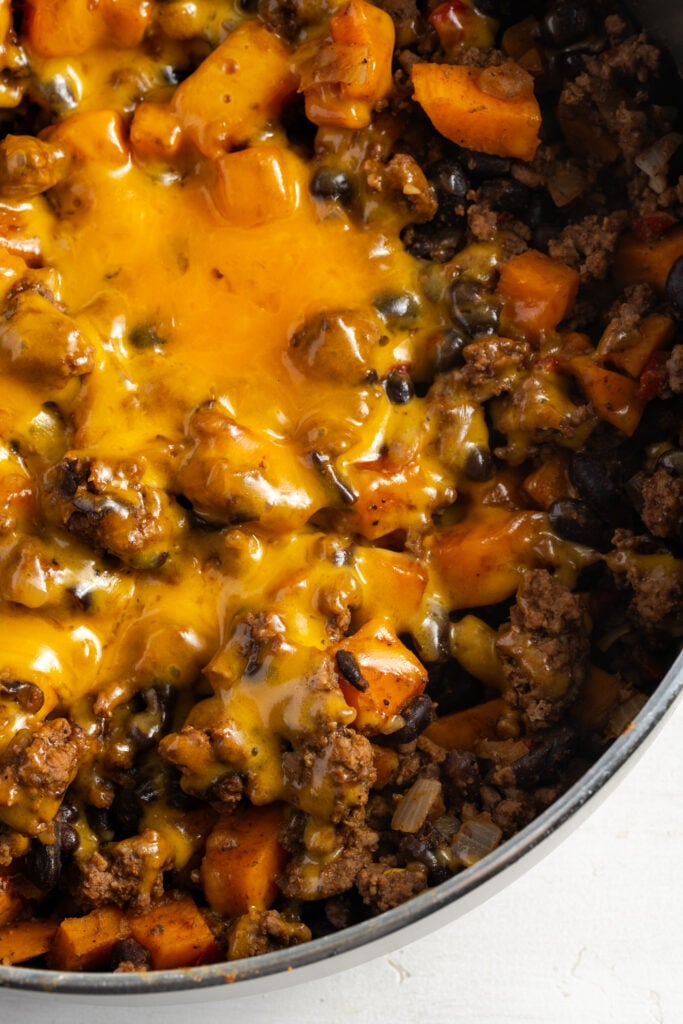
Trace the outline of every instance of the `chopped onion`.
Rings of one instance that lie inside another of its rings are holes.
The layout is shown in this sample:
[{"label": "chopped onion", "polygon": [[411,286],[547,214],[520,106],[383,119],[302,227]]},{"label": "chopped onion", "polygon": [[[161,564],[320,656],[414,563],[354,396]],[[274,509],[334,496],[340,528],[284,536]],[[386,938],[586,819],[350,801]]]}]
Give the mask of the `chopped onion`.
[{"label": "chopped onion", "polygon": [[427,778],[419,778],[405,794],[396,806],[392,819],[391,828],[397,831],[415,833],[421,828],[432,808],[441,795],[442,786],[438,780]]},{"label": "chopped onion", "polygon": [[502,830],[490,820],[489,815],[483,814],[469,820],[463,825],[452,844],[451,849],[455,857],[467,868],[483,858],[498,846],[502,837]]},{"label": "chopped onion", "polygon": [[558,168],[548,181],[548,190],[556,207],[561,208],[569,204],[585,192],[586,182],[584,175],[577,165],[570,163],[566,163]]},{"label": "chopped onion", "polygon": [[650,188],[660,195],[665,189],[667,184],[666,175],[669,160],[683,142],[683,135],[672,131],[658,140],[650,147],[635,158],[635,164],[648,176]]},{"label": "chopped onion", "polygon": [[611,736],[619,736],[630,728],[634,720],[647,701],[646,695],[641,693],[636,693],[616,708],[610,717],[608,725],[608,731]]},{"label": "chopped onion", "polygon": [[307,89],[313,86],[332,85],[343,85],[347,87],[356,87],[366,85],[370,57],[368,48],[358,44],[348,43],[328,43],[319,50],[311,64],[303,70],[301,81],[301,89]]},{"label": "chopped onion", "polygon": [[597,646],[602,652],[606,652],[616,641],[630,632],[632,628],[629,623],[620,623],[597,640]]}]

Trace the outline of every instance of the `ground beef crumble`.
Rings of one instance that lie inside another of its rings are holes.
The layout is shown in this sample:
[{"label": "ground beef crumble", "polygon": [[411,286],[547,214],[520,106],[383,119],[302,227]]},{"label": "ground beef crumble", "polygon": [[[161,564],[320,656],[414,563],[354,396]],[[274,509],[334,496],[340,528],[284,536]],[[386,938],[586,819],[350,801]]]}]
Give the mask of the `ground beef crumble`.
[{"label": "ground beef crumble", "polygon": [[496,644],[507,680],[504,696],[511,706],[520,709],[529,728],[542,729],[556,721],[574,697],[585,677],[589,650],[588,636],[585,619],[579,599],[545,570],[531,570],[524,573],[517,595],[516,605],[511,611],[510,626],[503,630]]}]

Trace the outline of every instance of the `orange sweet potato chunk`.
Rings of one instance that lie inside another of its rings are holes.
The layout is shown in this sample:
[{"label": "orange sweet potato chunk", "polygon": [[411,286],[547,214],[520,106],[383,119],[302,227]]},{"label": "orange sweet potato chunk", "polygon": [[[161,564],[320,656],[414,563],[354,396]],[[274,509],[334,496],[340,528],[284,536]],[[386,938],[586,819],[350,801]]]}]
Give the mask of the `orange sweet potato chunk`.
[{"label": "orange sweet potato chunk", "polygon": [[65,918],[59,926],[53,940],[50,953],[50,963],[53,968],[66,971],[93,970],[107,968],[115,943],[129,934],[129,928],[124,912],[116,907],[108,906],[96,909],[81,918]]},{"label": "orange sweet potato chunk", "polygon": [[246,142],[280,112],[287,101],[295,95],[298,83],[290,53],[281,41],[256,20],[244,23],[234,30],[177,89],[171,103],[171,109],[197,147],[206,157],[214,158],[229,149]]},{"label": "orange sweet potato chunk", "polygon": [[216,161],[216,179],[212,189],[212,195],[219,211],[230,223],[246,228],[255,227],[291,216],[297,209],[299,202],[299,191],[296,166],[291,154],[281,147],[270,145],[258,145],[221,156]]},{"label": "orange sweet potato chunk", "polygon": [[58,922],[53,920],[31,920],[9,925],[0,929],[0,964],[20,964],[46,953],[50,948],[52,941],[58,927]]},{"label": "orange sweet potato chunk", "polygon": [[664,290],[669,272],[674,262],[683,255],[683,224],[677,224],[659,238],[652,241],[642,240],[629,232],[620,241],[615,254],[615,276],[618,284],[622,287],[632,284],[646,283],[651,285],[661,294]]},{"label": "orange sweet potato chunk", "polygon": [[106,41],[109,29],[101,7],[87,0],[27,0],[24,11],[23,31],[29,41],[31,48],[41,57],[63,57],[79,55]]},{"label": "orange sweet potato chunk", "polygon": [[381,620],[371,620],[338,645],[337,651],[349,654],[362,675],[357,686],[349,682],[342,670],[343,662],[337,654],[337,670],[340,685],[345,701],[358,712],[353,727],[367,735],[377,735],[390,719],[401,711],[409,701],[423,691],[427,682],[427,671],[417,658]]},{"label": "orange sweet potato chunk", "polygon": [[638,390],[638,383],[623,375],[610,371],[600,366],[589,356],[580,355],[570,360],[567,365],[568,371],[574,376],[585,395],[592,404],[599,417],[614,426],[629,437],[635,432],[643,412],[645,403]]},{"label": "orange sweet potato chunk", "polygon": [[194,966],[215,961],[219,957],[220,949],[214,935],[193,899],[189,895],[178,899],[170,896],[146,912],[129,916],[130,932],[135,940],[147,949],[154,969],[160,970]]},{"label": "orange sweet potato chunk", "polygon": [[533,159],[539,143],[538,133],[541,122],[540,109],[533,93],[506,98],[483,91],[480,87],[482,69],[460,65],[425,63],[416,63],[411,70],[415,98],[439,132],[451,141],[471,149],[505,157],[514,157],[529,161]]},{"label": "orange sweet potato chunk", "polygon": [[609,324],[598,345],[597,353],[607,363],[635,379],[639,378],[652,356],[667,345],[673,336],[675,328],[673,319],[669,316],[654,314],[643,319],[634,330],[632,337],[627,338],[627,345],[622,348],[609,349],[610,339],[614,331]]},{"label": "orange sweet potato chunk", "polygon": [[553,330],[570,313],[577,295],[580,279],[578,272],[536,250],[530,249],[510,259],[502,266],[497,291],[503,302],[503,329],[512,324],[532,338],[538,338],[545,332]]},{"label": "orange sweet potato chunk", "polygon": [[496,728],[497,722],[509,706],[501,697],[488,702],[439,718],[426,729],[424,735],[438,745],[446,749],[474,750],[477,743],[483,739],[495,739],[497,735]]},{"label": "orange sweet potato chunk", "polygon": [[497,603],[511,596],[517,588],[522,569],[534,567],[537,563],[534,546],[545,523],[545,514],[538,512],[516,512],[498,507],[488,507],[479,511],[477,515],[439,531],[435,538],[432,552],[435,571],[442,577],[445,601],[451,610],[473,608]]},{"label": "orange sweet potato chunk", "polygon": [[277,893],[276,879],[286,863],[287,856],[278,839],[283,823],[283,811],[280,805],[259,806],[220,818],[207,840],[206,851],[201,867],[201,878],[206,899],[212,909],[229,917],[236,917],[247,913],[251,907],[261,910],[269,908]]},{"label": "orange sweet potato chunk", "polygon": [[358,130],[370,124],[372,107],[392,90],[392,61],[395,37],[393,20],[384,10],[364,0],[351,0],[329,20],[330,37],[302,67],[302,89],[304,93],[307,116],[314,124]]}]

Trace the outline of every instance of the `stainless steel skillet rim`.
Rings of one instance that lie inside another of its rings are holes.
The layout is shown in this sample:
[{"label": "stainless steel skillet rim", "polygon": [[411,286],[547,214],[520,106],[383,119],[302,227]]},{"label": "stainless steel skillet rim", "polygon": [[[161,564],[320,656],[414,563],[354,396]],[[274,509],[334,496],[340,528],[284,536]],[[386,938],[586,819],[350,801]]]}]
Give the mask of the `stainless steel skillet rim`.
[{"label": "stainless steel skillet rim", "polygon": [[71,973],[33,968],[0,966],[0,987],[54,994],[89,996],[137,996],[177,992],[197,992],[222,986],[236,996],[241,995],[241,983],[281,975],[283,986],[297,971],[389,937],[395,938],[398,946],[401,931],[458,901],[502,875],[552,836],[619,774],[661,722],[683,689],[683,652],[666,675],[633,724],[569,790],[529,825],[476,865],[440,885],[377,917],[303,945],[254,958],[208,965],[196,968],[151,972],[147,974]]}]

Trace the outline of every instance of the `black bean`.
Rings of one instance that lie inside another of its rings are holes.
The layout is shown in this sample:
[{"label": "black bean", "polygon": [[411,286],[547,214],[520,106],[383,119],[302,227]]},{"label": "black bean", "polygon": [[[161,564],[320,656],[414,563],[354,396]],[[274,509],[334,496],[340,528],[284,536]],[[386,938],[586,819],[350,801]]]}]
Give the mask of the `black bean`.
[{"label": "black bean", "polygon": [[158,740],[170,727],[175,701],[175,692],[169,684],[160,684],[142,691],[139,695],[144,705],[144,710],[132,716],[128,735],[131,742],[140,749],[148,747]]},{"label": "black bean", "polygon": [[125,838],[136,834],[140,825],[141,811],[140,802],[135,792],[130,789],[121,788],[117,792],[111,805],[110,812],[118,837]]},{"label": "black bean", "polygon": [[55,888],[59,881],[61,870],[61,847],[57,836],[52,844],[43,843],[38,839],[34,839],[24,859],[24,872],[29,881],[42,891],[47,892]]},{"label": "black bean", "polygon": [[462,150],[462,158],[467,168],[473,175],[486,178],[497,177],[507,174],[510,169],[510,161],[509,159],[482,152],[470,150]]},{"label": "black bean", "polygon": [[476,802],[479,797],[481,778],[478,760],[472,752],[454,749],[449,751],[443,767],[446,777],[454,791],[465,801]]},{"label": "black bean", "polygon": [[585,60],[586,52],[578,49],[571,49],[562,51],[556,55],[553,61],[553,65],[556,72],[562,81],[573,81],[577,76],[585,71]]},{"label": "black bean", "polygon": [[165,339],[160,336],[155,326],[151,324],[143,324],[135,327],[129,332],[129,342],[136,348],[141,350],[160,347],[165,344]]},{"label": "black bean", "polygon": [[388,399],[392,404],[401,405],[408,403],[414,395],[414,389],[411,379],[405,371],[395,370],[390,373],[386,379],[385,384],[385,388]]},{"label": "black bean", "polygon": [[402,744],[411,742],[427,728],[434,718],[434,706],[430,697],[425,694],[419,694],[408,703],[401,713],[405,723],[401,729],[391,734],[389,738],[393,744]]},{"label": "black bean", "polygon": [[138,942],[131,938],[117,940],[112,949],[110,965],[112,970],[116,970],[120,965],[124,963],[132,965],[137,970],[147,970],[151,965],[150,953]]},{"label": "black bean", "polygon": [[551,528],[560,537],[566,540],[595,548],[601,547],[605,540],[605,530],[602,521],[589,507],[584,501],[567,497],[555,501],[548,510],[548,516]]},{"label": "black bean", "polygon": [[571,459],[569,470],[570,479],[584,501],[602,517],[612,521],[622,498],[621,490],[613,478],[610,469],[604,459],[589,452],[574,454]]},{"label": "black bean", "polygon": [[656,464],[656,470],[663,469],[672,475],[683,477],[683,450],[678,448],[671,448],[658,457]]},{"label": "black bean", "polygon": [[[548,193],[542,189],[531,191],[526,216],[526,221],[533,230],[544,224],[550,225],[556,220],[557,214],[557,209]],[[555,229],[559,231],[559,226]]]},{"label": "black bean", "polygon": [[112,822],[108,810],[104,808],[90,807],[85,808],[87,819],[90,826],[97,835],[104,835],[108,833],[113,833]]},{"label": "black bean", "polygon": [[528,790],[557,781],[565,762],[574,754],[576,746],[576,735],[573,729],[566,727],[558,729],[520,758],[512,763],[511,767],[514,774],[515,783],[519,788]]},{"label": "black bean", "polygon": [[477,195],[479,201],[486,201],[495,208],[519,216],[527,214],[532,194],[530,188],[513,178],[497,178],[484,181],[479,188]]},{"label": "black bean", "polygon": [[558,235],[558,228],[547,222],[543,222],[536,227],[532,231],[531,243],[532,247],[541,251],[547,253],[550,241]]},{"label": "black bean", "polygon": [[346,483],[338,473],[330,457],[325,453],[315,450],[310,455],[312,463],[321,474],[324,477],[334,486],[342,500],[345,504],[352,505],[357,501],[358,497],[357,493]]},{"label": "black bean", "polygon": [[[438,706],[440,715],[447,714],[468,708],[483,702],[486,698],[484,688],[480,681],[469,675],[451,660],[447,660],[443,663],[428,665],[429,680],[427,686],[427,691],[431,698]],[[506,607],[506,617],[510,613]]]},{"label": "black bean", "polygon": [[346,650],[340,649],[335,653],[335,662],[340,673],[348,683],[361,692],[366,692],[370,686],[363,676],[362,671],[352,653]]},{"label": "black bean", "polygon": [[436,263],[447,263],[462,248],[464,231],[462,219],[457,223],[440,228],[434,221],[423,225],[409,225],[401,232],[401,239],[407,252],[417,259],[430,260]]},{"label": "black bean", "polygon": [[683,318],[683,255],[673,263],[666,280],[665,293],[667,299],[673,311],[679,318]]},{"label": "black bean", "polygon": [[500,0],[476,0],[474,6],[477,12],[487,17],[499,20],[501,5]]},{"label": "black bean", "polygon": [[427,867],[430,871],[438,869],[438,862],[434,851],[426,841],[414,835],[408,834],[403,836],[398,845],[399,852],[405,858],[406,862],[415,861]]},{"label": "black bean", "polygon": [[472,340],[457,328],[446,328],[430,336],[428,343],[433,364],[433,373],[440,373],[462,365],[464,361],[462,353],[465,346]]},{"label": "black bean", "polygon": [[72,823],[79,820],[80,813],[77,807],[72,803],[65,801],[63,801],[57,813],[56,817],[59,821]]},{"label": "black bean", "polygon": [[464,471],[467,478],[474,482],[483,482],[491,479],[495,471],[494,461],[490,451],[486,448],[479,446],[474,446],[469,451],[465,460]]},{"label": "black bean", "polygon": [[440,195],[444,195],[459,202],[463,202],[470,187],[470,183],[462,165],[458,161],[442,159],[429,168],[428,175],[430,181]]},{"label": "black bean", "polygon": [[72,854],[77,850],[80,844],[80,840],[77,830],[67,823],[55,822],[55,830],[58,831],[62,857]]},{"label": "black bean", "polygon": [[414,326],[420,315],[420,302],[416,295],[408,292],[385,292],[376,297],[373,304],[380,316],[392,326],[397,328]]},{"label": "black bean", "polygon": [[452,315],[455,324],[469,333],[473,339],[483,334],[495,333],[498,327],[499,317],[499,307],[495,302],[490,294],[486,293],[478,283],[466,278],[460,278],[453,282],[450,295]]},{"label": "black bean", "polygon": [[594,19],[590,4],[585,0],[554,0],[540,24],[540,30],[543,41],[548,45],[555,47],[565,47],[586,38],[592,30],[594,25]]},{"label": "black bean", "polygon": [[353,183],[346,171],[334,167],[324,166],[317,170],[311,182],[310,190],[313,195],[319,198],[341,202],[345,206],[354,198],[354,188]]},{"label": "black bean", "polygon": [[34,714],[42,708],[44,701],[44,695],[42,690],[35,684],[26,681],[16,680],[9,680],[7,681],[0,681],[0,696],[4,694],[8,696],[22,708],[32,714]]}]

